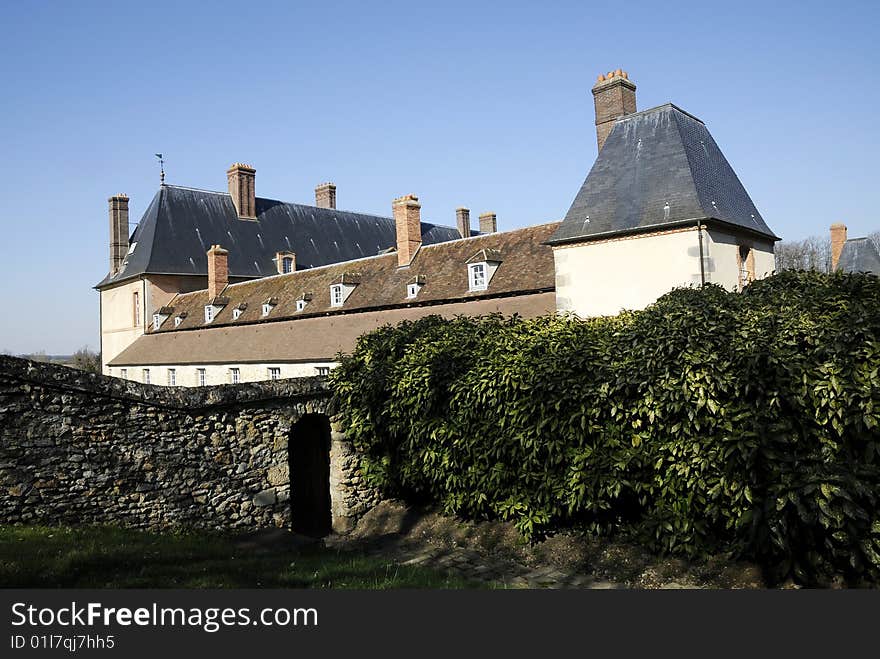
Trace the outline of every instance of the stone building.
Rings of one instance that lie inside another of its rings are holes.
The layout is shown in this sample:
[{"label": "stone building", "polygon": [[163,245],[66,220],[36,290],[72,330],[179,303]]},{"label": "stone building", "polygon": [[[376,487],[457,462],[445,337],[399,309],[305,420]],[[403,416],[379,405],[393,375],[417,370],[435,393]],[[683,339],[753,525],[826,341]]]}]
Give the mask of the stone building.
[{"label": "stone building", "polygon": [[472,231],[469,209],[457,208],[455,228],[422,222],[419,198],[410,194],[393,200],[391,218],[336,210],[336,188],[331,183],[318,186],[313,207],[255,197],[255,169],[238,163],[227,171],[228,193],[162,185],[131,237],[127,239],[128,198],[121,194],[110,198],[111,269],[100,283],[103,368],[106,374],[162,385],[194,386],[304,376],[328,372],[339,353],[351,350],[358,336],[376,327],[430,314],[477,315],[494,312],[532,316],[558,311],[586,317],[642,308],[675,287],[713,282],[734,290],[775,270],[773,247],[776,240],[702,121],[672,104],[637,112],[634,83],[621,69],[601,76],[593,89],[599,155],[563,220],[499,233],[495,214],[481,214],[478,231]]}]

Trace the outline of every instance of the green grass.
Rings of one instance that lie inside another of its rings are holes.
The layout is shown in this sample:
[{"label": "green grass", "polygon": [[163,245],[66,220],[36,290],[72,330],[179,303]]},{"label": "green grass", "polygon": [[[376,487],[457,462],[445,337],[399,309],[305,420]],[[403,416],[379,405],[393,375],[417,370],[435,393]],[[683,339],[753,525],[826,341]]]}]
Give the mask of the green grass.
[{"label": "green grass", "polygon": [[245,548],[233,537],[202,532],[153,533],[106,526],[68,527],[14,526],[0,525],[0,587],[58,588],[323,588],[372,589],[407,588],[474,588],[478,584],[429,569],[397,565],[382,559],[315,546],[297,548],[287,547],[259,550]]}]

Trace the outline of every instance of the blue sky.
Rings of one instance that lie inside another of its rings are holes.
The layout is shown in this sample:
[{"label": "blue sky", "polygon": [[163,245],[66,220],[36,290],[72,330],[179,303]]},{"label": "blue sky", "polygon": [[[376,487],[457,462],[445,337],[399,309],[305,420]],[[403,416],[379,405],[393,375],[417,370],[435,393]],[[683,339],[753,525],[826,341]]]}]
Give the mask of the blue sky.
[{"label": "blue sky", "polygon": [[0,329],[0,351],[68,353],[83,345],[98,346],[98,295],[90,288],[106,274],[108,258],[107,196],[124,191],[131,197],[132,221],[137,221],[159,185],[154,152],[165,153],[168,182],[223,191],[227,166],[238,160],[257,167],[257,196],[310,203],[315,184],[329,179],[337,183],[339,208],[389,214],[392,197],[411,192],[420,195],[425,219],[454,225],[455,207],[497,211],[501,230],[561,219],[597,155],[590,88],[599,73],[622,67],[637,84],[640,110],[672,101],[705,121],[772,229],[786,239],[825,233],[833,221],[845,221],[852,237],[879,229],[876,158],[880,141],[877,125],[880,10],[875,2],[668,2],[657,3],[305,2],[20,2],[3,4],[0,180],[4,322]]}]

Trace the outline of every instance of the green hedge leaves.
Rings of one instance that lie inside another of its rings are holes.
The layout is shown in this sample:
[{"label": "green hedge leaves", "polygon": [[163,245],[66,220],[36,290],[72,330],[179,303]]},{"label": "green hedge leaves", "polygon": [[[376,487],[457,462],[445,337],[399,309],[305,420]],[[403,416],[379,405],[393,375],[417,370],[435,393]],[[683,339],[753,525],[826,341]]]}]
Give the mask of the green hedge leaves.
[{"label": "green hedge leaves", "polygon": [[787,272],[753,283],[739,295],[716,286],[672,291],[646,310],[587,320],[555,315],[529,320],[496,316],[447,319],[434,316],[367,333],[331,374],[339,420],[361,456],[364,478],[387,494],[438,503],[451,515],[512,520],[529,539],[568,528],[627,533],[654,550],[690,556],[721,552],[758,561],[778,579],[792,576],[804,583],[823,583],[836,574],[852,582],[880,580],[880,281],[874,276]]}]

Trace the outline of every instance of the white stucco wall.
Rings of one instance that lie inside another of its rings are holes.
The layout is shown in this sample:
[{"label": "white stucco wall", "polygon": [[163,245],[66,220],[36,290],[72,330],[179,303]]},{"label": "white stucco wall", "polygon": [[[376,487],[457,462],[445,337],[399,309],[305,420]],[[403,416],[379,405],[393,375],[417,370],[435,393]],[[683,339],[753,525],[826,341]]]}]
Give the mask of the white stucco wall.
[{"label": "white stucco wall", "polygon": [[[101,346],[102,368],[103,374],[111,374],[106,364],[144,333],[144,323],[148,317],[146,313],[145,286],[143,280],[136,280],[116,287],[105,289],[100,292],[101,321]],[[134,326],[133,303],[133,292],[138,292],[141,311],[140,326]]]},{"label": "white stucco wall", "polygon": [[[666,232],[554,247],[557,311],[571,311],[582,317],[617,314],[622,310],[642,309],[675,287],[699,285],[701,281],[699,236],[695,226]],[[719,283],[730,290],[737,290],[739,281],[739,265],[738,252],[740,244],[748,244],[754,251],[756,277],[760,278],[773,272],[775,265],[772,243],[756,242],[752,239],[704,227],[702,231],[705,282]]]},{"label": "white stucco wall", "polygon": [[266,363],[222,364],[164,365],[110,367],[108,375],[120,377],[137,382],[144,382],[143,371],[149,368],[151,384],[165,386],[169,385],[169,369],[173,368],[176,372],[176,386],[185,386],[189,387],[200,386],[198,369],[205,369],[206,385],[231,384],[230,368],[239,368],[240,382],[251,382],[269,380],[269,367],[280,368],[280,379],[303,377],[318,375],[318,367],[335,367],[336,362],[310,362],[308,363]]}]

